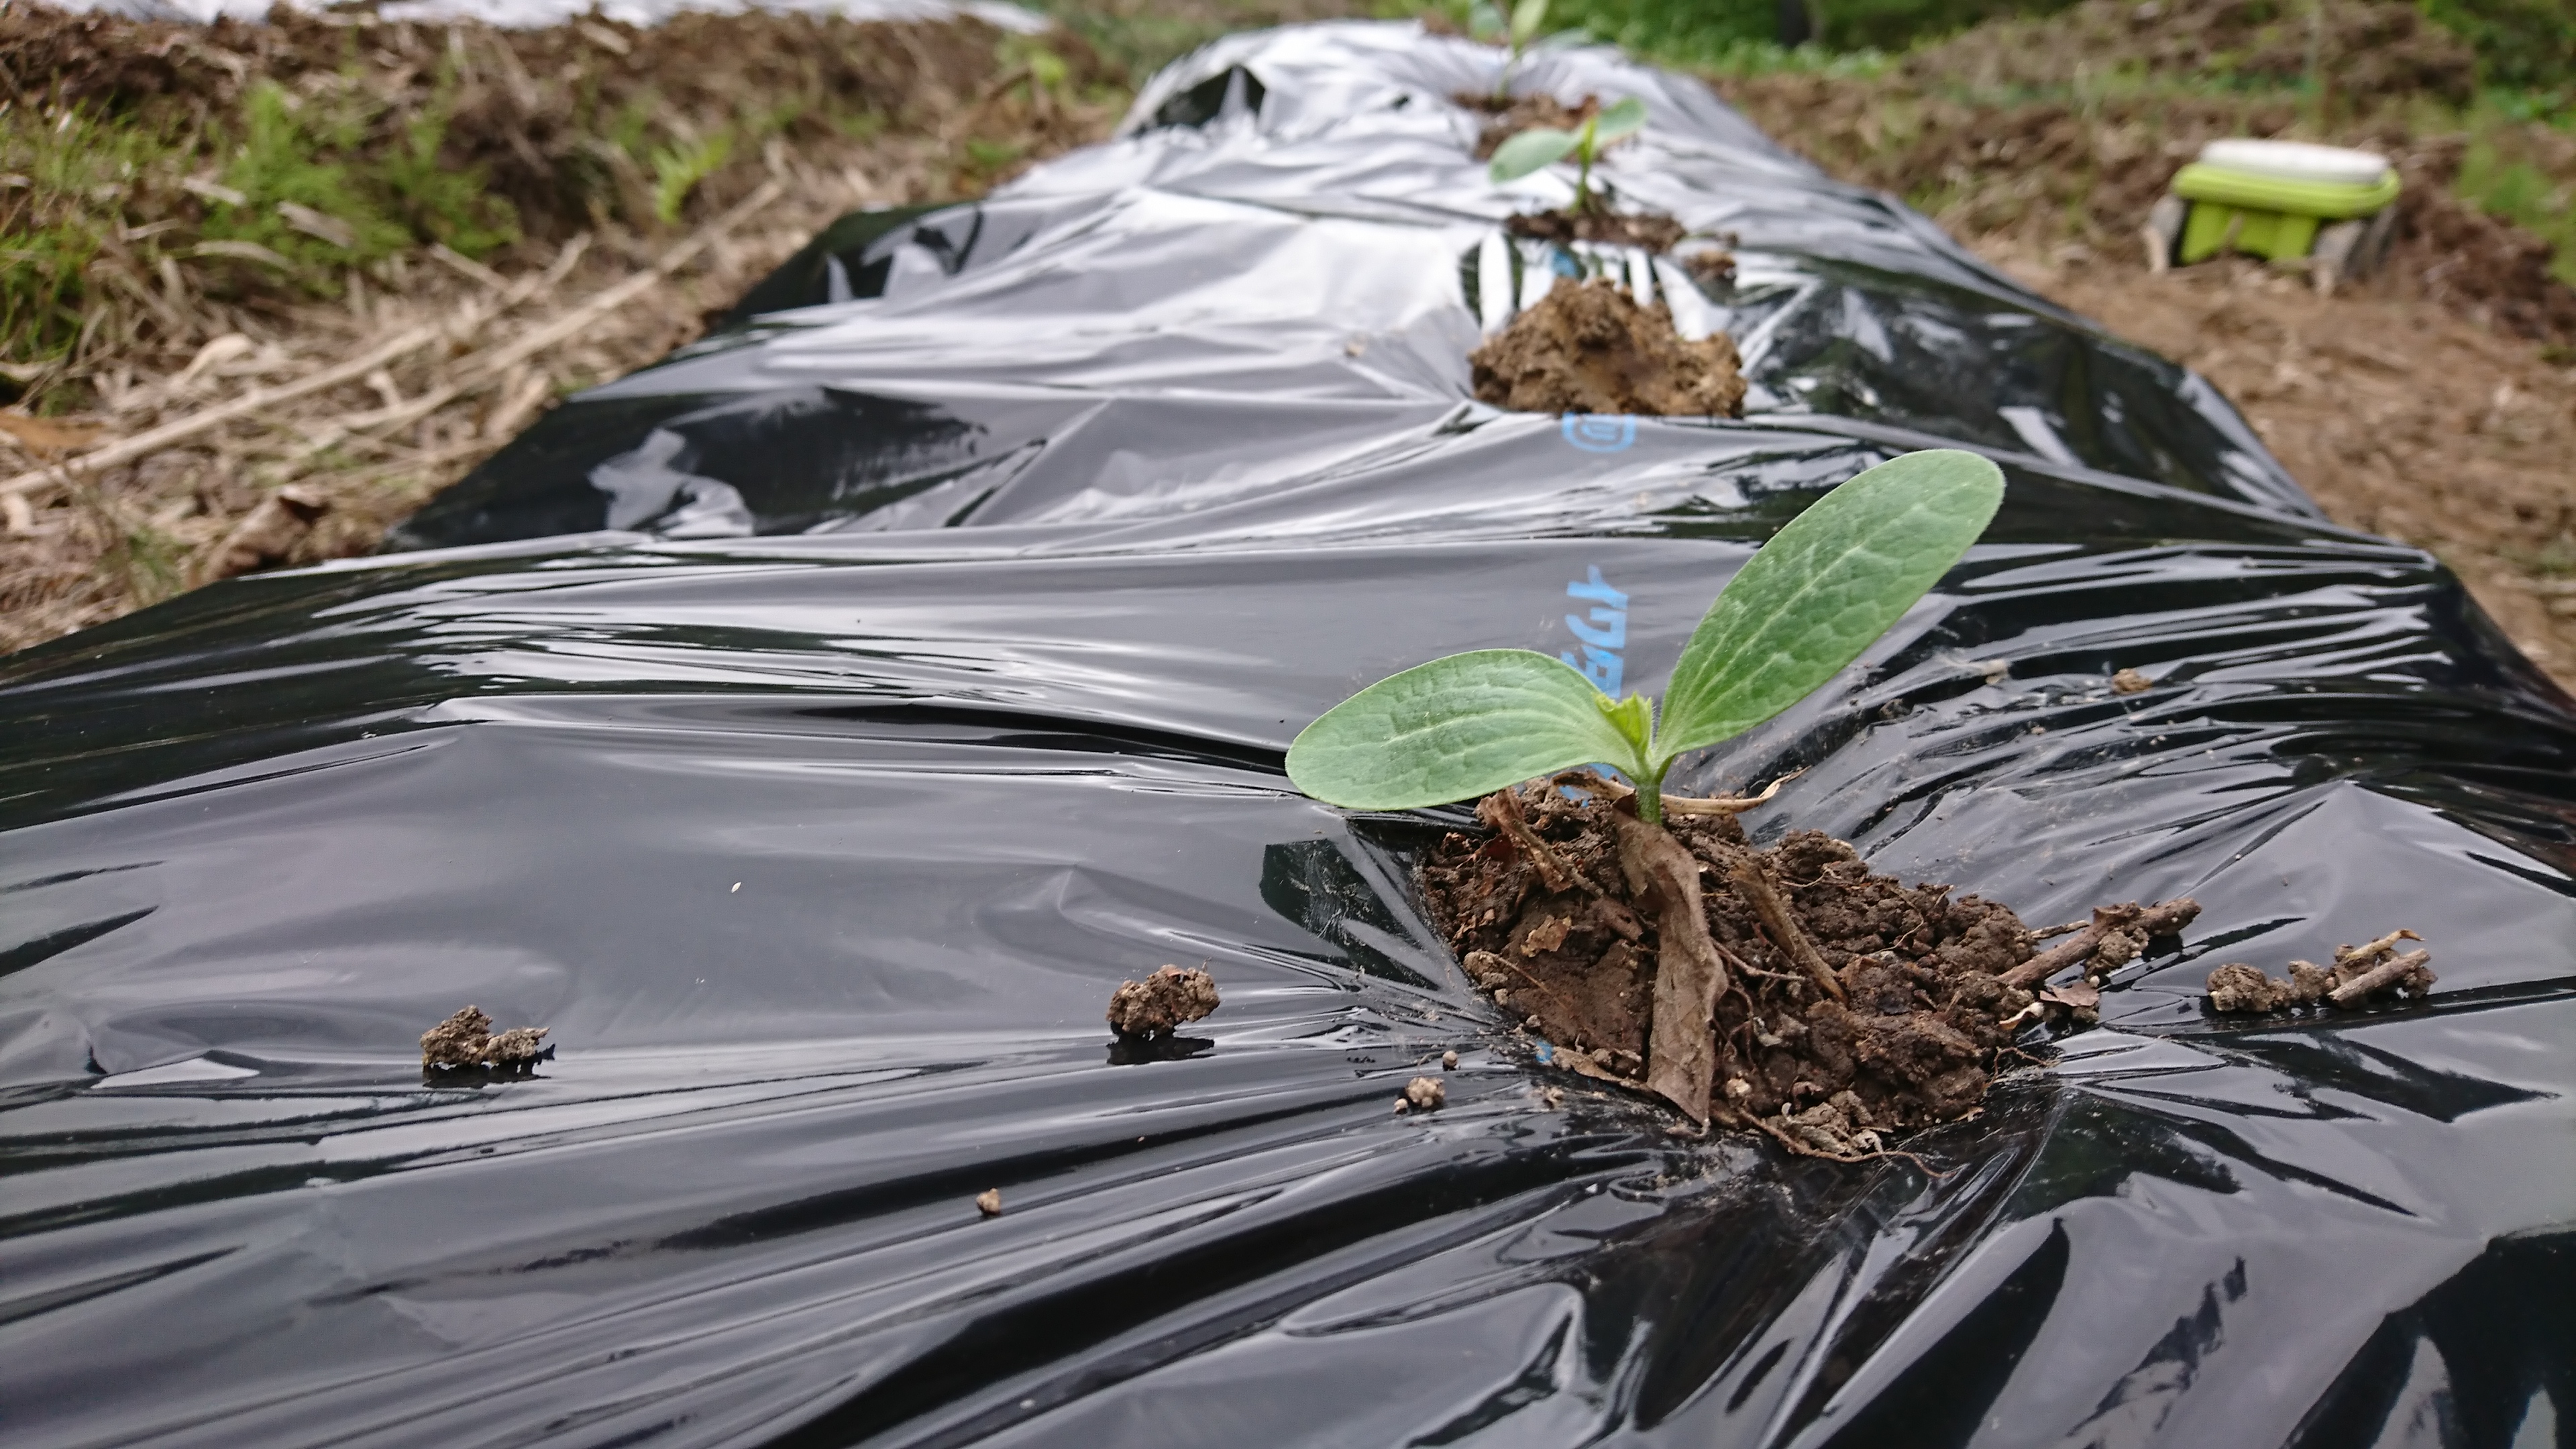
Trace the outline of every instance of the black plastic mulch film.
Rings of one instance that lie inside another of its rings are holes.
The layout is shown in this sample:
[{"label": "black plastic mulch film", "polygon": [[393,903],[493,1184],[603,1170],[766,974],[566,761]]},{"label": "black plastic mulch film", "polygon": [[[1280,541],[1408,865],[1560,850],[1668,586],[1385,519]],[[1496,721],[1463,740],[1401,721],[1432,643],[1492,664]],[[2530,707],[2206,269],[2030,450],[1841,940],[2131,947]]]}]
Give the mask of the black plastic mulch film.
[{"label": "black plastic mulch film", "polygon": [[[981,203],[843,222],[767,283],[714,339],[565,406],[406,525],[408,553],[223,584],[0,663],[1,1409],[12,1445],[1981,1445],[2532,1446],[2576,1443],[2576,741],[2567,700],[2513,652],[2431,557],[2327,524],[2206,384],[2003,281],[1892,201],[1825,182],[1688,81],[1585,50],[1540,58],[1528,85],[1648,100],[1653,127],[1608,164],[1621,195],[1736,239],[1737,279],[1702,291],[1670,263],[1505,245],[1495,222],[1560,182],[1490,187],[1452,92],[1491,85],[1495,52],[1394,25],[1330,25],[1225,40],[1158,78],[1117,141],[1052,162]],[[1845,834],[1882,870],[2000,897],[2042,924],[2106,901],[2193,894],[2206,906],[2182,953],[2131,965],[2051,1067],[2003,1079],[1983,1116],[1912,1142],[1929,1166],[1798,1162],[1744,1136],[1678,1141],[1659,1114],[1539,1066],[1461,977],[1412,895],[1408,857],[1462,811],[1353,819],[1290,791],[1279,764],[1292,732],[1358,685],[1445,651],[1524,644],[1652,690],[1715,589],[1780,520],[1870,460],[1933,443],[1985,450],[2010,476],[2002,517],[1946,585],[1829,690],[1681,772],[1693,793],[1805,770],[1753,824]],[[1565,267],[1616,267],[1742,343],[1754,389],[1741,422],[1506,415],[1470,402],[1465,352]],[[2218,959],[2282,965],[2403,926],[2426,936],[2442,981],[2430,1003],[2302,1020],[2210,1018],[2198,987]],[[532,1080],[425,1082],[415,1036],[468,1001],[561,1044]],[[1210,966],[1226,1005],[1164,1051],[1115,1049],[1100,1016],[1113,985],[1165,962]],[[1446,1109],[1396,1116],[1402,1082],[1454,1047]]]}]

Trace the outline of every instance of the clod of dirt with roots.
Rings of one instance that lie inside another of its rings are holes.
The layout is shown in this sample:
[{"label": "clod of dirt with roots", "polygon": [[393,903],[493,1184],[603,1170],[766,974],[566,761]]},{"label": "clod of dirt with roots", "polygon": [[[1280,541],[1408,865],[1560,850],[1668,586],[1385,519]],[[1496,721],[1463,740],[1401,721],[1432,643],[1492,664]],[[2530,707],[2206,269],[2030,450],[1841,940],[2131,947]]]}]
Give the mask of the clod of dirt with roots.
[{"label": "clod of dirt with roots", "polygon": [[1665,302],[1642,307],[1630,293],[1604,278],[1555,287],[1469,356],[1472,378],[1478,400],[1513,411],[1648,416],[1739,416],[1747,388],[1738,351],[1723,332],[1695,342],[1681,337]]}]

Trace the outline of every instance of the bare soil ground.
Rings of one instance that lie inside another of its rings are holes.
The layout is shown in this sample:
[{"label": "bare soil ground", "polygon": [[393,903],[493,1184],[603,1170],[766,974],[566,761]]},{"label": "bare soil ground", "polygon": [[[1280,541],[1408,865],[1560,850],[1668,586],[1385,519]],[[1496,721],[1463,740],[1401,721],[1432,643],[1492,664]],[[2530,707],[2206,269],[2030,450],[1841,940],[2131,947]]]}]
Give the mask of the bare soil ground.
[{"label": "bare soil ground", "polygon": [[2427,547],[2452,567],[2517,646],[2562,683],[2576,689],[2576,462],[2576,370],[2547,361],[2540,345],[2471,322],[2420,297],[2372,293],[2321,299],[2303,280],[2233,259],[2156,276],[2123,259],[2037,254],[1999,238],[1980,247],[1988,259],[2054,300],[2208,376],[2245,414],[2271,450],[2335,520]]},{"label": "bare soil ground", "polygon": [[[353,89],[399,98],[373,124],[404,124],[403,98],[447,111],[445,165],[480,167],[515,202],[521,237],[477,263],[443,247],[417,247],[331,276],[325,297],[301,274],[191,241],[214,217],[198,192],[146,171],[118,199],[124,221],[86,270],[93,285],[80,343],[67,357],[11,370],[12,381],[57,405],[0,410],[0,652],[63,634],[242,569],[369,552],[389,524],[475,465],[564,394],[629,372],[688,340],[828,221],[850,209],[970,196],[1038,159],[1103,136],[1126,99],[1076,36],[1050,38],[1064,70],[1040,76],[1001,33],[979,23],[862,25],[800,16],[690,16],[649,31],[594,20],[546,31],[332,22],[188,27],[19,8],[0,11],[0,56],[14,106],[104,109],[185,128],[225,114],[247,82],[274,77],[314,99]],[[692,186],[677,220],[665,220],[632,158],[600,143],[599,127],[622,110],[705,135],[739,120],[742,96],[760,96],[787,118]]]}]

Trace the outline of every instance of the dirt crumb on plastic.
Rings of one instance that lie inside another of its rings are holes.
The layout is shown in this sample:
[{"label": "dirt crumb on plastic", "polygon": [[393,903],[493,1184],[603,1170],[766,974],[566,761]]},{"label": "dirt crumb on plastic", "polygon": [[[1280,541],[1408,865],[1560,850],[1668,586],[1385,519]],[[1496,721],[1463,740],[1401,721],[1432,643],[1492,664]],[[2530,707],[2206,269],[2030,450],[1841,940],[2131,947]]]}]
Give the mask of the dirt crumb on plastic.
[{"label": "dirt crumb on plastic", "polygon": [[1435,1110],[1445,1105],[1445,1084],[1440,1078],[1421,1075],[1410,1080],[1405,1089],[1403,1100],[1406,1105],[1417,1110]]},{"label": "dirt crumb on plastic", "polygon": [[2363,945],[2338,947],[2332,968],[2301,960],[2289,962],[2289,980],[2270,977],[2256,967],[2240,963],[2224,963],[2211,972],[2206,985],[2206,1002],[2212,1011],[2225,1014],[2264,1013],[2319,1004],[2350,1008],[2384,998],[2423,998],[2437,979],[2429,965],[2430,953],[2423,948],[2399,953],[2398,942],[2423,939],[2414,932],[2402,929]]},{"label": "dirt crumb on plastic", "polygon": [[2143,692],[2152,688],[2152,680],[2134,668],[2121,668],[2111,676],[2111,686],[2115,693],[2130,694]]},{"label": "dirt crumb on plastic", "polygon": [[1165,1035],[1184,1023],[1206,1017],[1221,1005],[1213,979],[1205,970],[1165,965],[1141,982],[1129,980],[1114,991],[1107,1013],[1107,1022],[1122,1035],[1146,1037]]},{"label": "dirt crumb on plastic", "polygon": [[1558,286],[1470,355],[1476,397],[1488,404],[1513,411],[1643,416],[1739,416],[1746,389],[1735,344],[1722,333],[1694,343],[1679,336],[1666,305],[1640,306],[1627,291],[1604,279]]},{"label": "dirt crumb on plastic", "polygon": [[998,1189],[989,1189],[975,1196],[974,1203],[980,1214],[987,1218],[1000,1216],[1002,1209],[1002,1199]]},{"label": "dirt crumb on plastic", "polygon": [[1459,1056],[1456,1051],[1451,1050],[1444,1053],[1442,1060],[1443,1070],[1455,1070],[1459,1063]]},{"label": "dirt crumb on plastic", "polygon": [[492,1019],[478,1007],[470,1004],[422,1034],[420,1041],[423,1067],[451,1069],[486,1066],[502,1068],[528,1067],[544,1056],[549,1049],[541,1044],[549,1029],[542,1027],[518,1027],[496,1034],[491,1031]]},{"label": "dirt crumb on plastic", "polygon": [[[1724,287],[1732,284],[1737,268],[1736,258],[1732,252],[1721,246],[1708,246],[1677,255],[1676,259],[1688,274],[1705,287]],[[1728,245],[1734,244],[1730,236]]]}]

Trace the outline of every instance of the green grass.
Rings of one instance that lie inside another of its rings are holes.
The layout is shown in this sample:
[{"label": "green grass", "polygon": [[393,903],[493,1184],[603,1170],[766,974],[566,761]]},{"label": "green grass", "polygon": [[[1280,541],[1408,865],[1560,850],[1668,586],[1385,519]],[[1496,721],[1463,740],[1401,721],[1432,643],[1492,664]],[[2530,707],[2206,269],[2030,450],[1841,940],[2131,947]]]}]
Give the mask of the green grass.
[{"label": "green grass", "polygon": [[118,231],[111,209],[154,158],[154,138],[133,130],[104,126],[79,110],[54,118],[14,108],[0,114],[0,208],[0,337],[12,362],[35,362],[57,357],[72,348],[82,328],[86,270]]},{"label": "green grass", "polygon": [[1550,27],[1579,26],[1598,38],[1671,63],[1741,74],[1752,68],[1813,69],[1829,64],[1832,54],[1900,50],[1919,41],[1946,35],[2001,14],[2043,13],[2061,8],[2071,0],[1801,0],[1810,43],[1794,48],[1782,47],[1782,7],[1778,0],[1557,0],[1550,10]]},{"label": "green grass", "polygon": [[[99,288],[148,289],[165,262],[205,269],[198,282],[213,291],[284,284],[314,295],[333,295],[345,267],[369,264],[415,244],[437,241],[473,258],[486,255],[518,236],[516,217],[475,168],[453,169],[439,160],[449,116],[443,100],[397,123],[355,86],[304,96],[265,81],[248,89],[239,112],[196,130],[74,109],[0,108],[0,355],[17,375],[67,354],[78,344]],[[199,250],[202,242],[248,244],[275,255],[283,269],[216,249]],[[180,184],[191,177],[212,181],[192,194]]]},{"label": "green grass", "polygon": [[2482,82],[2490,86],[2513,89],[2561,88],[2576,85],[2576,0],[2417,0],[2425,14],[2464,38],[2478,54]]},{"label": "green grass", "polygon": [[2470,115],[2470,138],[2454,188],[2459,196],[2491,214],[2511,222],[2550,243],[2553,249],[2552,273],[2560,280],[2576,287],[2576,176],[2554,176],[2529,157],[2531,128],[2543,123],[2515,120],[2512,107],[2484,97]]},{"label": "green grass", "polygon": [[652,207],[656,219],[666,225],[676,224],[688,197],[698,184],[721,168],[730,157],[734,143],[732,132],[728,127],[691,144],[656,149],[649,158],[654,178]]},{"label": "green grass", "polygon": [[[1668,63],[1741,73],[1782,40],[1782,0],[1555,0],[1548,28],[1581,27],[1600,39]],[[2576,90],[2576,0],[2417,0],[2426,15],[2465,39],[2478,55],[2482,84],[2510,90]],[[2011,15],[2043,16],[2067,8],[2074,0],[1790,0],[1803,9],[1811,45],[1826,52],[1899,51],[1946,37],[1990,19]],[[2304,14],[2305,0],[2284,0],[2283,11]]]},{"label": "green grass", "polygon": [[[276,252],[300,271],[309,269],[326,276],[335,266],[377,261],[411,242],[411,229],[390,219],[347,161],[332,159],[357,151],[365,139],[364,118],[356,106],[298,103],[274,82],[262,82],[247,92],[240,141],[221,174],[222,184],[245,198],[240,204],[214,200],[201,231],[208,239],[248,242]],[[345,230],[348,241],[335,241],[294,225],[279,207],[303,207]]]}]

